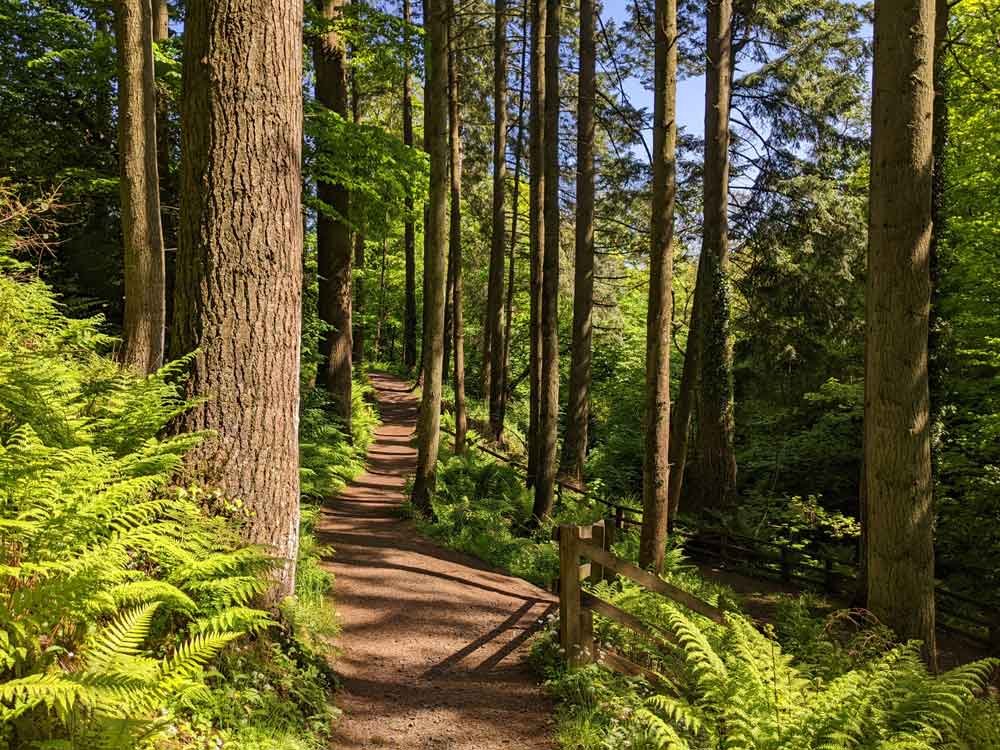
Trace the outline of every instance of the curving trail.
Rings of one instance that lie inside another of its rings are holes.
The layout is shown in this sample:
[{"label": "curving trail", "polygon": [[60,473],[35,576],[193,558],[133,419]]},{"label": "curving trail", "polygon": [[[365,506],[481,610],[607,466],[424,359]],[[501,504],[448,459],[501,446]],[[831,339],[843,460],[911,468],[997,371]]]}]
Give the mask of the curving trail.
[{"label": "curving trail", "polygon": [[334,546],[334,555],[328,566],[336,575],[335,598],[342,625],[337,666],[344,683],[337,702],[344,714],[336,729],[332,747],[353,750],[383,748],[443,750],[551,749],[551,705],[526,662],[526,643],[544,616],[557,612],[553,596],[520,579],[492,571],[476,559],[441,548],[416,534],[412,524],[397,516],[407,478],[415,471],[416,452],[411,443],[418,403],[405,382],[387,375],[372,375],[383,423],[368,453],[368,471],[326,504],[320,526],[320,542]]}]

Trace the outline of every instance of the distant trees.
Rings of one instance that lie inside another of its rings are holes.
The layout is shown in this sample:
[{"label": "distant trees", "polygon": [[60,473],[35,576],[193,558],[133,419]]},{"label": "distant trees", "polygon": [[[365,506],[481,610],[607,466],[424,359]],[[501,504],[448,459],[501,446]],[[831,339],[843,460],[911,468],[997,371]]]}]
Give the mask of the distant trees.
[{"label": "distant trees", "polygon": [[150,373],[162,366],[164,353],[165,308],[165,262],[160,212],[153,51],[153,20],[150,0],[117,0],[114,6],[118,77],[118,132],[124,261],[125,304],[123,326],[124,345],[122,359],[124,366],[141,373]]},{"label": "distant trees", "polygon": [[440,438],[440,419],[444,332],[445,293],[447,269],[448,237],[447,213],[449,184],[448,169],[449,132],[448,127],[448,56],[449,41],[447,0],[426,0],[425,26],[427,34],[425,104],[425,146],[430,158],[430,190],[425,225],[423,370],[422,393],[417,430],[418,438],[418,464],[412,492],[412,503],[418,508],[428,511],[434,486]]},{"label": "distant trees", "polygon": [[675,0],[656,0],[654,26],[655,70],[652,208],[649,287],[646,342],[645,443],[643,470],[643,519],[640,537],[639,564],[657,570],[663,566],[669,510],[670,360],[672,307],[674,202],[676,193],[676,137],[677,13]]},{"label": "distant trees", "polygon": [[730,297],[728,275],[729,255],[729,188],[730,104],[732,92],[732,38],[733,0],[707,0],[706,40],[705,147],[704,157],[702,254],[703,258],[701,313],[698,350],[700,355],[700,384],[698,392],[698,443],[700,503],[702,507],[721,507],[731,504],[735,498],[736,467],[734,447],[733,356],[730,329]]},{"label": "distant trees", "polygon": [[494,440],[501,439],[502,427],[500,415],[504,384],[503,370],[506,366],[502,305],[504,298],[504,266],[506,246],[506,206],[507,84],[507,61],[506,0],[495,0],[494,19],[493,94],[494,100],[492,201],[492,228],[484,334],[483,373],[483,397],[489,403],[490,425]]},{"label": "distant trees", "polygon": [[298,428],[302,258],[301,181],[302,108],[302,4],[288,0],[263,0],[249,9],[218,0],[189,4],[186,15],[182,107],[182,195],[172,356],[194,354],[187,394],[205,399],[177,418],[178,427],[187,431],[210,430],[214,433],[187,457],[188,472],[198,481],[244,501],[249,512],[244,532],[249,541],[267,546],[280,561],[268,599],[273,604],[293,591],[299,520]]},{"label": "distant trees", "polygon": [[[417,364],[417,332],[415,226],[413,219],[414,204],[412,194],[408,190],[405,202],[406,219],[404,225],[404,253],[405,275],[404,287],[403,360],[408,370],[412,370]],[[402,125],[404,146],[414,146],[410,60],[408,48],[403,61]],[[403,0],[404,42],[409,42],[409,25],[411,21],[411,9],[410,0]]]},{"label": "distant trees", "polygon": [[529,133],[529,283],[530,306],[529,335],[529,411],[527,477],[529,486],[534,483],[538,471],[539,453],[539,405],[541,401],[542,339],[541,331],[544,236],[543,216],[545,196],[544,156],[546,89],[546,72],[547,0],[531,0],[531,42],[530,75],[531,87]]},{"label": "distant trees", "polygon": [[462,151],[458,68],[459,64],[458,37],[454,0],[448,0],[449,50],[448,78],[450,206],[449,241],[449,266],[451,271],[452,332],[454,365],[453,380],[455,422],[455,435],[454,450],[457,455],[464,453],[467,427],[467,420],[465,400],[465,361],[464,338],[461,199],[462,193]]},{"label": "distant trees", "polygon": [[595,0],[580,0],[580,38],[577,110],[577,162],[572,347],[562,473],[578,481],[583,480],[587,450],[592,351],[592,329],[594,270],[594,232],[595,186],[594,159],[596,85]]},{"label": "distant trees", "polygon": [[[352,385],[352,257],[353,253],[351,229],[347,221],[350,211],[350,197],[347,187],[319,179],[317,186],[317,196],[323,205],[317,216],[317,254],[319,285],[319,317],[328,327],[321,340],[321,359],[319,379],[329,393],[334,414],[344,427],[347,434],[351,433]],[[349,115],[349,96],[345,44],[333,28],[325,28],[313,42],[313,55],[316,81],[315,90],[317,102],[345,118]],[[318,11],[328,24],[340,17],[346,0],[316,0]]]},{"label": "distant trees", "polygon": [[541,351],[540,356],[538,422],[535,438],[538,442],[533,516],[539,520],[550,515],[555,501],[555,485],[558,461],[559,371],[560,352],[558,335],[560,242],[560,183],[559,150],[560,96],[559,90],[561,1],[547,0],[544,77],[545,81],[543,162],[542,166],[544,175],[542,279],[539,318]]},{"label": "distant trees", "polygon": [[868,608],[902,638],[922,640],[925,658],[935,663],[933,501],[928,374],[928,323],[931,291],[929,267],[932,225],[931,221],[935,14],[935,0],[878,0],[875,9],[875,51],[873,84],[868,272],[866,297],[865,456]]}]

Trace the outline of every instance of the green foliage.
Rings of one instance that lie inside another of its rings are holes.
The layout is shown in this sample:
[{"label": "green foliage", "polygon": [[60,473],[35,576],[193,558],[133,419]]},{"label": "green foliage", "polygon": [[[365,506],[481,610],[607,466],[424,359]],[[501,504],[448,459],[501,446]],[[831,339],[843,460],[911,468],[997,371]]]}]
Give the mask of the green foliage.
[{"label": "green foliage", "polygon": [[860,749],[985,747],[992,729],[984,729],[984,716],[998,716],[997,705],[977,698],[998,663],[994,660],[977,661],[936,677],[928,673],[914,645],[896,646],[825,679],[801,664],[741,615],[729,613],[724,627],[693,618],[666,602],[654,621],[670,638],[653,665],[663,677],[657,686],[610,676],[594,665],[571,673],[562,669],[557,655],[544,640],[535,648],[536,659],[547,669],[550,689],[564,702],[560,715],[565,747],[624,748],[744,748],[756,750],[794,748]]}]

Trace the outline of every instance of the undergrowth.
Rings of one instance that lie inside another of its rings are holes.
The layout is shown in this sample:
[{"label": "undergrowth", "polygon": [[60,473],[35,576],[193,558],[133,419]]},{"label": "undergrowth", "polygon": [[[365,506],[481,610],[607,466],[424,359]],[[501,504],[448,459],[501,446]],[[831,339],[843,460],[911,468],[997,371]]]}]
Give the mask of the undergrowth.
[{"label": "undergrowth", "polygon": [[[304,507],[296,591],[275,614],[254,607],[267,585],[272,562],[264,550],[243,544],[236,530],[245,511],[242,503],[193,487],[177,488],[171,481],[183,455],[202,435],[164,436],[164,427],[187,406],[178,393],[188,363],[178,361],[145,378],[124,373],[110,354],[115,345],[99,317],[82,320],[67,318],[50,289],[12,255],[19,213],[5,211],[0,226],[0,748],[225,748],[311,750],[324,747],[334,713],[329,640],[337,628],[328,599],[333,580],[319,565],[327,551],[317,546],[312,532],[318,510]],[[358,388],[352,444],[325,417],[319,396],[307,396],[302,412],[302,486],[305,497],[319,500],[358,472],[376,420]]]}]

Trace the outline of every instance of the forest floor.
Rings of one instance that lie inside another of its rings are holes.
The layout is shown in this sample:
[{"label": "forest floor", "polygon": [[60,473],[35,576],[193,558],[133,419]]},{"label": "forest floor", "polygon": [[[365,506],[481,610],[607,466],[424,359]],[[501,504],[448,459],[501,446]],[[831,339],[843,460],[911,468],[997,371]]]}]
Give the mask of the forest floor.
[{"label": "forest floor", "polygon": [[406,482],[416,469],[416,452],[412,442],[418,403],[407,382],[377,373],[371,379],[377,393],[382,424],[368,453],[366,472],[325,505],[319,528],[319,541],[335,548],[327,567],[336,576],[334,597],[342,627],[336,668],[344,684],[336,702],[344,714],[334,732],[333,747],[348,750],[391,748],[422,750],[488,750],[511,748],[533,750],[553,747],[552,705],[526,661],[528,639],[557,608],[553,595],[522,580],[494,571],[472,557],[444,549],[423,538],[399,512]]}]

